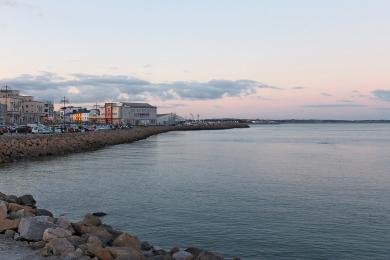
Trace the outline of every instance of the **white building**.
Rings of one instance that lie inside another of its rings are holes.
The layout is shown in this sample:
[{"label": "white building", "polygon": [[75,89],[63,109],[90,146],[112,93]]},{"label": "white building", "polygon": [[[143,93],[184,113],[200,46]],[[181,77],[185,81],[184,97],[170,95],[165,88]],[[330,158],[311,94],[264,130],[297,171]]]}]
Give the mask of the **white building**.
[{"label": "white building", "polygon": [[122,103],[122,123],[126,124],[137,125],[156,125],[157,123],[157,107],[151,105],[147,103]]},{"label": "white building", "polygon": [[181,117],[174,113],[169,113],[165,114],[158,114],[157,117],[157,124],[160,125],[175,125],[179,123],[183,122],[186,120],[182,117]]}]

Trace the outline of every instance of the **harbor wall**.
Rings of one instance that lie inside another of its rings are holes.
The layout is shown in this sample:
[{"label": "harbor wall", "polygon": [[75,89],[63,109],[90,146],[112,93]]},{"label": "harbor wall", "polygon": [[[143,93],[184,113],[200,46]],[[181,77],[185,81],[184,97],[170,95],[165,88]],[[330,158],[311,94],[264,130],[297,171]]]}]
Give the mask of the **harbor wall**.
[{"label": "harbor wall", "polygon": [[39,135],[29,134],[16,134],[0,136],[0,164],[50,156],[60,156],[66,154],[96,150],[108,146],[119,144],[128,143],[147,138],[153,135],[171,131],[218,130],[237,128],[247,128],[249,125],[234,123],[220,123],[222,124],[183,126],[161,126],[139,127],[128,129],[109,130],[90,132]]}]

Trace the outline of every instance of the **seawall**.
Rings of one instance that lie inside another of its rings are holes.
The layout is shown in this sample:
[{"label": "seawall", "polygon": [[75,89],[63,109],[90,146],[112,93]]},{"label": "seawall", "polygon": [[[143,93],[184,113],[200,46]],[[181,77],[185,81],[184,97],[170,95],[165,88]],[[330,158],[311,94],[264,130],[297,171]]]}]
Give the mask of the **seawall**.
[{"label": "seawall", "polygon": [[129,129],[110,130],[90,132],[57,134],[37,135],[28,134],[26,135],[20,134],[0,136],[0,164],[49,156],[58,156],[66,154],[89,151],[96,150],[107,146],[132,142],[150,137],[150,136],[166,132],[173,131],[206,130],[219,130],[237,128],[247,128],[249,125],[234,123],[221,123],[223,124],[184,126],[164,126],[140,127]]}]

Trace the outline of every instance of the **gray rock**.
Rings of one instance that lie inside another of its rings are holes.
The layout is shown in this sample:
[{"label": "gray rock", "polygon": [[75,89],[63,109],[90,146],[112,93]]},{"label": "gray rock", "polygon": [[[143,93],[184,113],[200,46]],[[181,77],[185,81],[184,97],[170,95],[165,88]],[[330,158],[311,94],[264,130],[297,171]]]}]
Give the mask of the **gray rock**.
[{"label": "gray rock", "polygon": [[69,231],[60,227],[56,227],[58,228],[49,228],[44,231],[43,237],[43,241],[45,241],[47,242],[55,238],[67,238],[72,236],[72,233]]},{"label": "gray rock", "polygon": [[76,247],[79,247],[81,245],[86,243],[86,242],[85,238],[84,238],[77,236],[73,236],[69,237],[66,239]]},{"label": "gray rock", "polygon": [[146,241],[145,241],[141,243],[141,250],[148,251],[152,249],[153,248],[151,244]]},{"label": "gray rock", "polygon": [[27,206],[34,207],[36,205],[36,201],[33,197],[32,195],[23,195],[18,198],[19,204]]},{"label": "gray rock", "polygon": [[99,217],[95,216],[91,214],[87,214],[86,216],[85,214],[84,220],[83,218],[82,224],[88,226],[100,226],[102,223]]},{"label": "gray rock", "polygon": [[193,260],[194,258],[192,254],[188,252],[184,251],[179,251],[175,253],[172,256],[174,260]]},{"label": "gray rock", "polygon": [[107,215],[107,213],[101,212],[96,212],[91,214],[94,216],[99,217],[103,217]]},{"label": "gray rock", "polygon": [[8,195],[5,200],[9,203],[15,203],[19,204],[19,201],[17,196],[13,195]]},{"label": "gray rock", "polygon": [[48,216],[53,217],[53,214],[49,211],[45,209],[37,209],[36,215],[39,216]]},{"label": "gray rock", "polygon": [[76,251],[75,250],[74,246],[65,238],[55,238],[51,240],[46,245],[47,250],[56,256],[66,256],[71,254]]},{"label": "gray rock", "polygon": [[56,226],[54,223],[53,219],[47,216],[35,216],[37,217],[32,217],[22,218],[20,222],[18,231],[19,231],[21,237],[29,241],[38,241],[42,240],[43,236],[45,230],[49,228],[55,228]]}]

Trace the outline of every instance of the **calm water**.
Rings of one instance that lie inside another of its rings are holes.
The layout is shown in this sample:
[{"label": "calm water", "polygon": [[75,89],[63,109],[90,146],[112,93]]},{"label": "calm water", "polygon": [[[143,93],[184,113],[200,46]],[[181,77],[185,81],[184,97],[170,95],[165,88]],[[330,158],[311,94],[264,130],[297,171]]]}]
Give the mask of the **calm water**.
[{"label": "calm water", "polygon": [[244,259],[390,259],[390,124],[324,124],[319,125],[273,125],[222,131],[176,132],[163,134],[135,143],[116,146],[93,152],[40,161],[12,164],[0,167],[0,191],[19,194],[29,193],[34,194],[41,206],[51,209],[57,214],[64,213],[74,220],[91,211],[104,211],[109,213],[104,222],[138,235],[144,240],[163,247],[180,246],[195,246],[219,252],[228,258],[236,254]]}]

